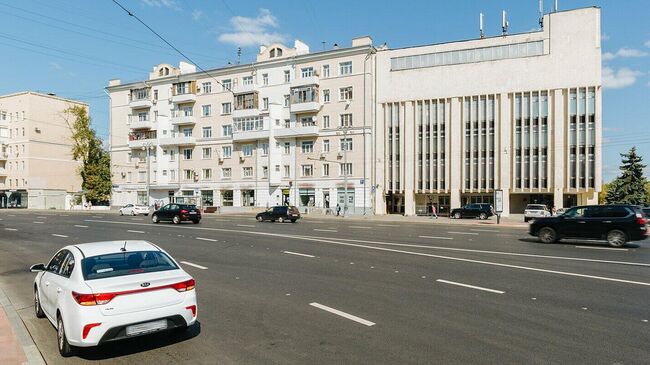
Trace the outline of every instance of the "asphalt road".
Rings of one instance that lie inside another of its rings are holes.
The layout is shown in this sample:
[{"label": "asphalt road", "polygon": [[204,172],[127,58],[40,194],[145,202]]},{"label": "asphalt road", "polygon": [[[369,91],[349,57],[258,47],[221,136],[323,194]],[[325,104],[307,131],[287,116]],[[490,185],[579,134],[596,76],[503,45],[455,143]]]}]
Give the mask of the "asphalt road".
[{"label": "asphalt road", "polygon": [[[199,225],[150,224],[149,217],[121,217],[114,213],[74,213],[19,211],[1,211],[0,216],[0,284],[23,319],[48,364],[80,364],[98,360],[106,364],[470,364],[649,364],[650,356],[650,241],[635,243],[621,250],[609,249],[604,243],[566,242],[546,246],[528,237],[525,228],[446,224],[444,219],[430,223],[393,223],[384,221],[306,218],[295,224],[257,223],[252,217],[207,215]],[[185,337],[160,334],[80,351],[77,357],[61,359],[56,349],[55,330],[47,321],[34,318],[32,302],[32,274],[27,269],[32,263],[47,262],[55,251],[68,243],[145,238],[169,251],[197,281],[200,325]]]}]

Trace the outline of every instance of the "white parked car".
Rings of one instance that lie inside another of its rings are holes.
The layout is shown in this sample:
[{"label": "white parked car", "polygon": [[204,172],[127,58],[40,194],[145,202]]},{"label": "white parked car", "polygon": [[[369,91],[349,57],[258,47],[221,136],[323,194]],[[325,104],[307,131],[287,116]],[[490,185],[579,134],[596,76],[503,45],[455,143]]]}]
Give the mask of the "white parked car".
[{"label": "white parked car", "polygon": [[530,220],[537,218],[544,217],[548,217],[552,215],[546,205],[542,204],[528,204],[525,209],[524,214],[524,222],[528,222]]},{"label": "white parked car", "polygon": [[148,216],[150,212],[150,208],[148,206],[140,205],[128,204],[119,209],[120,216],[121,215],[131,215],[135,216],[141,214]]},{"label": "white parked car", "polygon": [[34,303],[35,313],[38,318],[46,317],[56,327],[59,352],[63,357],[72,356],[76,347],[90,347],[106,342],[138,336],[169,329],[186,329],[195,323],[197,318],[197,303],[194,279],[182,269],[170,255],[152,243],[144,241],[107,241],[67,246],[57,252],[47,265],[41,264],[33,265],[30,270],[38,273],[34,281]]}]

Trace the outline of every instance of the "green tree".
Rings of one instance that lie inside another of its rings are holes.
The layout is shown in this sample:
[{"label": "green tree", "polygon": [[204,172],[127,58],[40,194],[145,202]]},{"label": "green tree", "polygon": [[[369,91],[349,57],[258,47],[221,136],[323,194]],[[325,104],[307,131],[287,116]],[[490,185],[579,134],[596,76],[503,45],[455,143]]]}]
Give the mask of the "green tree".
[{"label": "green tree", "polygon": [[622,164],[619,169],[623,172],[609,185],[605,200],[609,204],[616,203],[629,204],[633,204],[637,205],[646,203],[648,196],[648,192],[647,187],[648,183],[647,179],[643,176],[643,171],[646,166],[642,164],[642,157],[636,153],[636,148],[632,147],[628,153],[620,154],[622,158]]},{"label": "green tree", "polygon": [[95,203],[101,203],[109,201],[111,192],[110,155],[103,149],[103,141],[97,136],[95,131],[91,126],[91,120],[87,113],[86,108],[79,106],[72,106],[65,111],[68,116],[68,124],[72,133],[72,155],[74,159],[81,162],[78,172],[82,180],[82,187],[87,199]]}]

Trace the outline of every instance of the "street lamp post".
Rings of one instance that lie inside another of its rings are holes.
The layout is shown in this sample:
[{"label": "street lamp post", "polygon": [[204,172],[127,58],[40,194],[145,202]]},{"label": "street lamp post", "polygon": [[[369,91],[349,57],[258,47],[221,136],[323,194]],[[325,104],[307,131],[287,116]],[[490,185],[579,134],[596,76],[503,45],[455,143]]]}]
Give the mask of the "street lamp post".
[{"label": "street lamp post", "polygon": [[343,165],[344,185],[344,217],[348,217],[348,183],[347,160],[347,149],[348,151],[347,139],[348,127],[340,127],[343,131],[344,141],[343,145],[344,161]]},{"label": "street lamp post", "polygon": [[145,146],[142,147],[146,154],[147,166],[147,172],[146,191],[147,195],[146,199],[146,203],[148,207],[150,204],[150,159],[149,152],[152,147],[154,147],[152,143],[151,142],[147,142]]}]

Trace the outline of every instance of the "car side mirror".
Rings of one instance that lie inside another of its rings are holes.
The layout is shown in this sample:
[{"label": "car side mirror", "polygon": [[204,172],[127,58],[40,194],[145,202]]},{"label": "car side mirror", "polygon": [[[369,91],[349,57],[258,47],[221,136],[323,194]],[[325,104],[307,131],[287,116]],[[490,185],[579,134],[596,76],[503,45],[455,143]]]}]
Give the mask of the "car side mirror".
[{"label": "car side mirror", "polygon": [[38,272],[45,271],[46,269],[44,264],[43,263],[39,263],[39,264],[32,265],[30,268],[30,272]]}]

